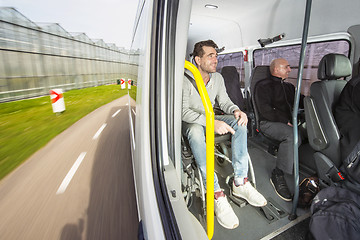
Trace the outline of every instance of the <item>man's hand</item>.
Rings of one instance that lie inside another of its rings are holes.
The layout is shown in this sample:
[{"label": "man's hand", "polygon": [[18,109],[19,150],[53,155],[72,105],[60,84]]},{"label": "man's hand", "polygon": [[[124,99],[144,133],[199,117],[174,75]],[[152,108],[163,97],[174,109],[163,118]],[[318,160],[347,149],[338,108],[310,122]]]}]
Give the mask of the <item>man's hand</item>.
[{"label": "man's hand", "polygon": [[235,134],[235,130],[226,123],[222,121],[218,120],[214,120],[214,129],[215,133],[222,135],[227,133],[229,132],[233,134]]},{"label": "man's hand", "polygon": [[247,125],[248,121],[247,115],[243,112],[239,110],[235,110],[233,113],[235,118],[238,120],[238,125],[245,126]]}]

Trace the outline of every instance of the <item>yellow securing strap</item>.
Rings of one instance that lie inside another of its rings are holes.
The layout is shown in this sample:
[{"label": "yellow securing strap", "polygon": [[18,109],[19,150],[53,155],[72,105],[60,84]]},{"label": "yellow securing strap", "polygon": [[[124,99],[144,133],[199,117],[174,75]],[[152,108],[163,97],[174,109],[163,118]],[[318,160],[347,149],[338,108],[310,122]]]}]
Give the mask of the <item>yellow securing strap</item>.
[{"label": "yellow securing strap", "polygon": [[185,68],[192,72],[205,110],[206,120],[206,168],[206,188],[207,192],[206,197],[206,202],[207,210],[206,208],[207,222],[207,234],[209,239],[212,239],[214,232],[214,114],[212,105],[207,92],[205,86],[203,79],[197,67],[188,61],[185,61]]}]

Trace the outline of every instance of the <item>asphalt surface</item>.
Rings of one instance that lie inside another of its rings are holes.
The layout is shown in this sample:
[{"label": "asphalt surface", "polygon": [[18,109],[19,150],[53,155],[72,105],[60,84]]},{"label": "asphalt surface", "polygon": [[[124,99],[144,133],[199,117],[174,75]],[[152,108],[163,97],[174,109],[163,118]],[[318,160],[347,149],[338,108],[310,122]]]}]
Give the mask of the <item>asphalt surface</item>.
[{"label": "asphalt surface", "polygon": [[128,96],[124,96],[96,110],[80,120],[53,140],[0,182],[0,239],[37,239],[54,239],[69,240],[92,239],[137,239],[138,217],[135,195],[130,145]]}]

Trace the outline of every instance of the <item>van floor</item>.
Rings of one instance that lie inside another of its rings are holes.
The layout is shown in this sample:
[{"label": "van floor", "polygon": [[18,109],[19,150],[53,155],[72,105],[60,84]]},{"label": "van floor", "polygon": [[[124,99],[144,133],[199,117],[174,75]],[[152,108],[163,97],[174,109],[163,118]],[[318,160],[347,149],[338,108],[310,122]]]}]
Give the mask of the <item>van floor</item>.
[{"label": "van floor", "polygon": [[[292,202],[287,202],[281,199],[276,193],[270,182],[270,174],[276,163],[276,157],[268,153],[263,145],[255,139],[248,139],[248,149],[252,162],[255,174],[256,183],[256,187],[264,196],[268,201],[268,205],[261,209],[250,205],[245,202],[235,198],[231,198],[229,185],[225,182],[227,177],[233,173],[231,163],[227,162],[221,166],[215,163],[215,170],[219,179],[219,183],[228,197],[229,202],[239,219],[239,225],[236,229],[230,230],[223,227],[218,223],[215,216],[213,240],[234,239],[247,239],[251,240],[266,239],[277,239],[275,240],[295,239],[304,240],[308,231],[308,226],[310,214],[309,209],[297,208],[297,218],[291,222],[288,218],[292,208]],[[201,203],[199,198],[196,198],[190,210],[200,221],[205,226],[204,221],[200,220],[198,209],[200,209]],[[291,192],[294,193],[294,181],[293,176],[284,175]],[[304,178],[303,174],[300,174],[300,182]]]}]

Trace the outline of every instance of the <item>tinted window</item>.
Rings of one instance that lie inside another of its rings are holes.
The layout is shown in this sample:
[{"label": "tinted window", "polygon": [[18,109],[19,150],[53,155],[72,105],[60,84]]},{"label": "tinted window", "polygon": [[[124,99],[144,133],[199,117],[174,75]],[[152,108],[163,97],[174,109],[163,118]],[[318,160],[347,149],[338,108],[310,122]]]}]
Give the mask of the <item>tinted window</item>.
[{"label": "tinted window", "polygon": [[[338,40],[334,41],[322,42],[311,43],[307,45],[306,52],[306,57],[304,63],[304,67],[302,87],[301,92],[305,95],[309,95],[309,89],[312,82],[317,81],[317,73],[318,65],[320,61],[323,56],[329,53],[338,53],[349,57],[349,52],[350,46],[349,42],[345,40]],[[290,65],[292,70],[289,75],[288,81],[296,85],[296,80],[298,72],[299,65],[299,61],[301,46],[299,43],[298,45],[286,46],[270,48],[258,49],[254,51],[254,67],[260,65],[269,65],[272,59],[279,58],[284,58],[288,61]]]}]

